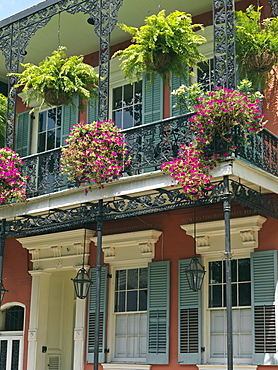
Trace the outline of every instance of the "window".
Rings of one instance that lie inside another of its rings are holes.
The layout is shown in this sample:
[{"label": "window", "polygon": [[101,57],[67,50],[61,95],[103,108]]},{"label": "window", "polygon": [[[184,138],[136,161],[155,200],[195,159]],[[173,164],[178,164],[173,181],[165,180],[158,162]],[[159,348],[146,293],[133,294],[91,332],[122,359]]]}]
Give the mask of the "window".
[{"label": "window", "polygon": [[128,84],[114,88],[113,91],[112,119],[116,124],[120,128],[124,129],[142,124],[142,81],[132,84]]},{"label": "window", "polygon": [[202,85],[203,90],[207,91],[211,91],[213,87],[213,80],[214,76],[213,65],[214,62],[213,57],[206,62],[202,62],[198,63],[197,76],[197,82]]},{"label": "window", "polygon": [[[243,258],[241,259],[235,259],[231,261],[232,291],[233,319],[233,345],[235,358],[252,358],[252,324],[251,301],[251,287],[250,258]],[[209,281],[208,285],[209,293],[209,300],[208,305],[210,309],[210,358],[226,358],[226,311],[225,309],[226,305],[225,290],[226,286],[225,281],[225,261],[213,261],[209,262]]]},{"label": "window", "polygon": [[38,124],[38,144],[37,151],[38,153],[53,149],[61,146],[61,135],[62,113],[62,107],[60,106],[39,113]]},{"label": "window", "polygon": [[0,366],[1,370],[20,370],[22,367],[23,343],[24,312],[24,308],[20,306],[15,305],[7,308],[0,311]]}]

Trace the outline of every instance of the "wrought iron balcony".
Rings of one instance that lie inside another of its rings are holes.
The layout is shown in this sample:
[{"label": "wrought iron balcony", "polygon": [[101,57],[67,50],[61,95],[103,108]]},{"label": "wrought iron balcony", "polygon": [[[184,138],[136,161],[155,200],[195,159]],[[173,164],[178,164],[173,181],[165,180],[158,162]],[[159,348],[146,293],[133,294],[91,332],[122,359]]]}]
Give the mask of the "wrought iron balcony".
[{"label": "wrought iron balcony", "polygon": [[[181,116],[124,130],[126,140],[129,144],[131,160],[131,165],[125,169],[125,174],[131,176],[140,173],[148,172],[159,169],[162,162],[168,161],[177,156],[179,143],[187,144],[191,142],[193,138],[192,133],[189,129],[189,119],[192,114],[187,114]],[[52,150],[23,158],[24,162],[25,173],[28,177],[27,186],[27,197],[29,198],[62,190],[79,186],[78,182],[74,183],[67,180],[67,176],[62,174],[60,170],[61,148]],[[278,160],[278,138],[266,129],[258,134],[250,136],[249,145],[242,145],[238,139],[241,134],[237,131],[234,132],[237,149],[235,153],[236,157],[278,177],[278,170],[277,166]],[[226,143],[222,143],[216,139],[214,145],[209,150],[215,152],[222,152],[228,150]]]}]

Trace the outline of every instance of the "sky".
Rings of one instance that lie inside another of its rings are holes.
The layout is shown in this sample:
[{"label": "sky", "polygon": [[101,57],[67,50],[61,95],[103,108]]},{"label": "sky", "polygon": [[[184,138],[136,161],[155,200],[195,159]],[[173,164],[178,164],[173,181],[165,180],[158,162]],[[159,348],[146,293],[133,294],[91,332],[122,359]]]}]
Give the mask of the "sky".
[{"label": "sky", "polygon": [[4,19],[11,16],[36,4],[43,1],[44,0],[0,0],[0,20]]}]

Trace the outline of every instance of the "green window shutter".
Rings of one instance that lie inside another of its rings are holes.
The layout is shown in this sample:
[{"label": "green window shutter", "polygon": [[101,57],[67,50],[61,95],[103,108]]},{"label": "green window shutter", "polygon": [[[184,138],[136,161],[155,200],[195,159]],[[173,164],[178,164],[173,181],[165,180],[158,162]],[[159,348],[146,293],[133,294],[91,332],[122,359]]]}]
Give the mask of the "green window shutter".
[{"label": "green window shutter", "polygon": [[178,314],[179,320],[179,329],[178,360],[179,364],[201,364],[201,292],[193,292],[189,287],[185,273],[185,269],[189,264],[191,259],[179,260],[179,286],[178,284],[179,298]]},{"label": "green window shutter", "polygon": [[87,105],[87,122],[90,123],[97,121],[98,117],[98,99],[93,99],[89,101]]},{"label": "green window shutter", "polygon": [[70,132],[70,128],[76,123],[78,123],[79,119],[79,112],[78,108],[79,102],[79,98],[78,96],[74,96],[73,101],[73,105],[63,105],[62,108],[62,130],[61,145],[64,146],[65,144],[64,140],[65,141],[68,137]]},{"label": "green window shutter", "polygon": [[142,82],[143,97],[142,116],[142,123],[145,124],[161,120],[163,119],[163,81],[160,76],[156,76],[153,82],[150,84],[144,74]]},{"label": "green window shutter", "polygon": [[[172,91],[177,89],[183,84],[187,86],[188,86],[188,81],[186,81],[182,78],[174,75],[171,73],[170,78],[170,82],[171,92],[172,94]],[[173,106],[177,103],[177,99],[175,95],[171,94],[170,97],[170,116],[172,117],[181,115],[187,113],[187,112]]]},{"label": "green window shutter", "polygon": [[[88,338],[87,359],[87,363],[94,363],[94,349],[95,321],[96,299],[96,268],[92,268],[90,272],[90,277],[94,284],[91,284],[89,297],[88,320]],[[106,343],[106,307],[107,285],[107,280],[108,266],[102,266],[101,273],[101,288],[100,307],[99,340],[99,363],[104,362],[105,349]]]},{"label": "green window shutter", "polygon": [[148,320],[147,343],[147,351],[146,362],[149,364],[168,364],[169,360],[169,294],[170,272],[170,261],[160,261],[149,263],[148,268]]},{"label": "green window shutter", "polygon": [[28,111],[18,114],[16,132],[16,152],[22,157],[26,156],[30,154],[30,145],[31,123],[31,116]]},{"label": "green window shutter", "polygon": [[253,334],[253,363],[257,365],[263,364],[268,365],[274,365],[278,364],[277,358],[276,339],[276,328],[275,305],[275,293],[277,281],[277,250],[256,252],[251,254],[251,271],[252,293]]}]

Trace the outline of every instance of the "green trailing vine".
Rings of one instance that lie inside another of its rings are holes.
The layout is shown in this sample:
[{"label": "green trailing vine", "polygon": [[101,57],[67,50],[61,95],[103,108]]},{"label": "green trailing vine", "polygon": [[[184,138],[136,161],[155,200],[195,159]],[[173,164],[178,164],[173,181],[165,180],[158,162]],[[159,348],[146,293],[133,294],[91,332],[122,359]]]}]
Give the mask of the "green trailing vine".
[{"label": "green trailing vine", "polygon": [[3,147],[5,142],[6,123],[7,109],[7,97],[2,94],[0,94],[0,147]]}]

